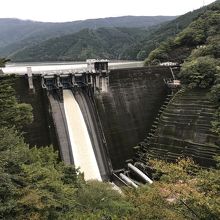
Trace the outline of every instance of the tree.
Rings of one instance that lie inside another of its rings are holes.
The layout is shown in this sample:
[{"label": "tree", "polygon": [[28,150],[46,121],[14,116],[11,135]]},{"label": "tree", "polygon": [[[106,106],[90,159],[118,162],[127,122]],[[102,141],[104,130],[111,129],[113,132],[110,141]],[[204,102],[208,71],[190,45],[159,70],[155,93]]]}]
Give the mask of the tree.
[{"label": "tree", "polygon": [[210,94],[210,99],[216,104],[220,105],[220,68],[218,67],[217,66],[218,74],[216,75],[216,79],[214,84],[211,89]]},{"label": "tree", "polygon": [[137,189],[133,190],[128,190],[126,196],[127,196],[127,200],[135,207],[135,211],[131,213],[130,219],[139,220],[147,220],[145,219],[152,220],[158,219],[165,220],[171,220],[175,219],[177,220],[181,220],[185,219],[183,215],[177,211],[175,205],[171,203],[166,200],[167,194],[166,196],[167,190],[165,184],[161,184],[158,182],[150,186],[143,186]]},{"label": "tree", "polygon": [[129,215],[133,210],[133,208],[131,204],[126,201],[124,196],[114,189],[113,190],[113,186],[109,183],[104,183],[96,181],[87,181],[77,192],[77,196],[78,208],[83,212],[92,213],[96,214],[97,213],[108,219],[122,219]]},{"label": "tree", "polygon": [[[53,147],[47,147],[38,149],[36,148],[29,149],[28,145],[24,143],[23,138],[16,132],[12,129],[0,128],[0,176],[1,180],[0,189],[0,217],[7,219],[53,219],[67,212],[72,211],[75,205],[75,194],[76,188],[74,184],[79,180],[77,171],[73,172],[67,176],[66,170],[69,168],[61,162],[58,162],[58,154],[54,152]],[[66,183],[68,179],[72,179],[70,183]]]},{"label": "tree", "polygon": [[216,77],[216,76],[219,72],[219,71],[216,65],[216,60],[208,56],[206,57],[200,57],[191,61],[187,62],[184,63],[181,69],[181,71],[179,75],[183,83],[187,85],[191,88],[199,87],[202,88],[208,88],[212,86],[215,81]]},{"label": "tree", "polygon": [[10,59],[2,58],[0,58],[0,67],[5,67],[5,64],[10,61]]},{"label": "tree", "polygon": [[220,214],[220,201],[219,197],[220,187],[220,170],[212,168],[206,169],[199,168],[192,160],[188,159],[180,159],[175,163],[168,163],[161,161],[151,161],[152,165],[159,171],[163,174],[160,179],[160,184],[164,183],[162,187],[163,191],[172,198],[177,212],[182,214],[187,219],[192,219],[196,218],[201,219],[215,219],[217,220]]},{"label": "tree", "polygon": [[32,122],[33,120],[32,109],[31,105],[23,103],[18,103],[15,96],[15,92],[12,86],[13,80],[14,80],[14,76],[2,76],[4,77],[0,77],[0,127],[11,127],[15,126],[17,129],[21,129],[23,126],[28,124]]}]

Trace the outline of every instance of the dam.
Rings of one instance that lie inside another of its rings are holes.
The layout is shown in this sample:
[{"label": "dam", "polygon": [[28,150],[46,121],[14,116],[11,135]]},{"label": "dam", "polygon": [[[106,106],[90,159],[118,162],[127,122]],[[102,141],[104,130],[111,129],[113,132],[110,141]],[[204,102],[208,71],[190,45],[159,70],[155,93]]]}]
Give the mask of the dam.
[{"label": "dam", "polygon": [[[80,159],[81,155],[86,159],[90,153],[88,161],[89,167],[94,167],[93,178],[108,181],[112,179],[112,175],[131,163],[141,169],[140,163],[147,163],[142,157],[161,158],[168,160],[174,160],[182,155],[192,156],[195,161],[208,166],[213,164],[213,156],[219,154],[219,138],[210,132],[210,126],[199,123],[205,116],[194,110],[193,103],[187,104],[188,97],[178,98],[166,84],[164,79],[173,78],[169,67],[162,66],[146,67],[119,68],[109,69],[108,74],[100,71],[94,72],[88,71],[82,72],[78,71],[70,73],[67,69],[63,74],[58,71],[44,74],[43,76],[38,73],[33,75],[33,89],[29,89],[28,76],[17,77],[15,87],[18,92],[18,100],[32,104],[34,111],[35,122],[25,129],[33,131],[34,135],[23,134],[28,142],[32,146],[36,145],[41,146],[53,144],[60,154],[61,159],[68,164],[74,164],[82,169],[87,180],[92,177],[86,175],[87,165],[84,166]],[[76,111],[80,110],[72,121],[82,118],[81,128],[75,128],[77,123],[69,123],[72,111]],[[188,108],[190,113],[190,124],[182,123],[183,119],[179,113],[184,110],[187,116]],[[78,152],[73,146],[76,140],[87,146]],[[187,102],[173,113],[169,109],[175,100],[174,106],[180,106],[178,102],[182,102]],[[83,135],[83,138],[77,139],[74,135],[78,132],[77,136]],[[84,129],[85,133],[81,134],[80,129]],[[178,69],[174,69],[174,74],[178,73]],[[204,123],[210,123],[206,117]],[[67,98],[71,96],[70,100],[68,105]],[[188,135],[194,131],[196,135]],[[209,107],[206,112],[211,112]],[[90,141],[86,141],[89,135]],[[199,96],[195,96],[198,101]]]},{"label": "dam", "polygon": [[[98,124],[98,115],[94,105],[93,99],[94,93],[98,90],[102,92],[106,92],[108,85],[108,66],[106,60],[97,61],[91,60],[88,64],[88,71],[84,71],[68,73],[54,74],[44,74],[40,75],[42,88],[46,91],[50,106],[53,120],[58,141],[59,149],[62,160],[67,164],[74,164],[77,169],[78,167],[84,175],[85,180],[95,179],[100,181],[109,179],[112,172],[111,163],[108,157],[108,151],[103,140],[102,131]],[[31,87],[29,82],[29,87],[32,91]],[[29,74],[27,78],[31,78]]]}]

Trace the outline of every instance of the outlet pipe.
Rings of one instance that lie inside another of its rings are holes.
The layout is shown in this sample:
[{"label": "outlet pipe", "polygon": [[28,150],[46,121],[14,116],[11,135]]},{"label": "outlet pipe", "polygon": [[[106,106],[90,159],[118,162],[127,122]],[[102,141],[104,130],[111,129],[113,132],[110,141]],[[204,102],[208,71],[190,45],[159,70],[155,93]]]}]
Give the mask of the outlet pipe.
[{"label": "outlet pipe", "polygon": [[138,188],[138,185],[134,183],[131,179],[122,173],[120,173],[120,176],[122,179],[123,180],[129,185],[133,186],[134,188]]},{"label": "outlet pipe", "polygon": [[149,177],[136,167],[130,163],[128,163],[128,167],[139,176],[146,182],[150,184],[154,183],[153,182]]}]

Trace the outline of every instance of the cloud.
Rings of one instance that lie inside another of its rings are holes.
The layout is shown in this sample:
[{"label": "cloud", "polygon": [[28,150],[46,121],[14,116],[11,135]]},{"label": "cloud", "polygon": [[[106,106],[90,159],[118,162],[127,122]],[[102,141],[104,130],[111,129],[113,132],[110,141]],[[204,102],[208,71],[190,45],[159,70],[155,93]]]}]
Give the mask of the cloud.
[{"label": "cloud", "polygon": [[40,21],[69,21],[93,18],[122,16],[125,15],[142,15],[146,16],[157,15],[179,15],[198,8],[204,4],[208,4],[215,1],[213,0],[186,0],[182,1],[172,0],[137,0],[133,1],[123,0],[113,0],[109,1],[101,0],[51,0],[9,0],[1,2],[1,12],[0,17],[11,17],[23,19],[28,19]]}]

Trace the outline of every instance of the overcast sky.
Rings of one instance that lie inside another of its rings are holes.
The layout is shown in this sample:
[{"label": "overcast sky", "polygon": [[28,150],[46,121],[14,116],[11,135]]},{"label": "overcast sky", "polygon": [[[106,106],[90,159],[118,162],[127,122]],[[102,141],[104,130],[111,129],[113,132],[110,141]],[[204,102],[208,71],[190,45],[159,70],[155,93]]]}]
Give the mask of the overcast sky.
[{"label": "overcast sky", "polygon": [[113,17],[117,16],[132,15],[144,16],[161,15],[180,15],[193,10],[201,7],[215,1],[216,0],[107,0],[109,1],[101,0],[1,0],[1,9],[0,18],[14,18],[27,19],[39,21],[45,21],[58,22],[79,20],[93,18]]}]

